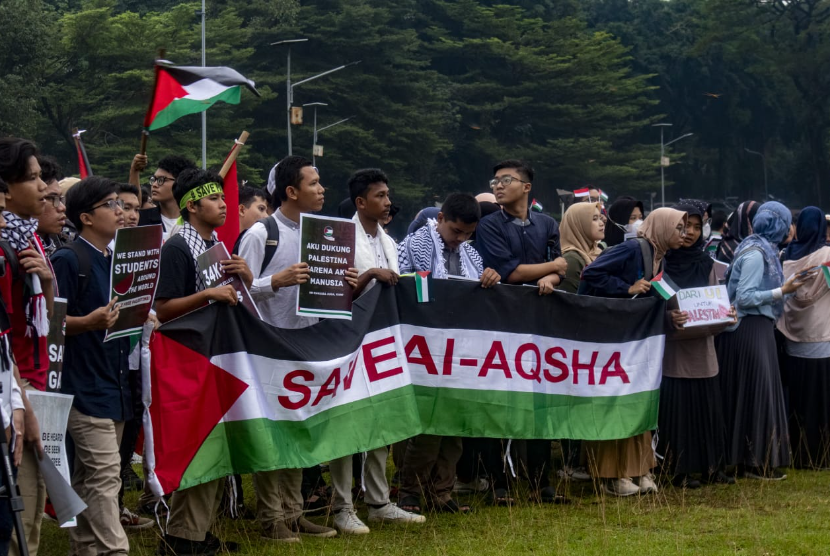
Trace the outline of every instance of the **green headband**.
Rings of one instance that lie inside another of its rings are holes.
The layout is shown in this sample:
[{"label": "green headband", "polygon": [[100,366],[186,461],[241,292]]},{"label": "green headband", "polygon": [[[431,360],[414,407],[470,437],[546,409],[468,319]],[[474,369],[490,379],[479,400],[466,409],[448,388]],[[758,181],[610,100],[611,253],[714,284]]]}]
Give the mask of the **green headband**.
[{"label": "green headband", "polygon": [[215,182],[209,182],[209,183],[195,187],[186,193],[179,204],[181,210],[185,210],[189,200],[195,202],[205,197],[216,194],[222,194],[223,192],[222,186]]}]

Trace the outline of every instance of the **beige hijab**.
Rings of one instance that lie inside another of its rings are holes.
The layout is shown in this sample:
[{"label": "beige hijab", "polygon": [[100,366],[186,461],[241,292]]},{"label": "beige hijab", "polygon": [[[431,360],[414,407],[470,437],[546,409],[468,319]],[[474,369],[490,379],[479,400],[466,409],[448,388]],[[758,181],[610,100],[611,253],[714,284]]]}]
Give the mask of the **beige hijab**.
[{"label": "beige hijab", "polygon": [[646,218],[638,231],[638,236],[647,239],[654,248],[654,253],[653,274],[656,275],[659,271],[662,260],[669,248],[669,240],[675,232],[677,225],[681,223],[685,226],[687,218],[687,213],[670,208],[663,207],[652,211]]},{"label": "beige hijab", "polygon": [[601,209],[599,203],[575,203],[565,213],[560,229],[560,240],[563,254],[570,251],[576,251],[588,265],[600,255],[601,251],[598,247],[597,242],[591,239],[591,232],[593,217],[597,209]]}]

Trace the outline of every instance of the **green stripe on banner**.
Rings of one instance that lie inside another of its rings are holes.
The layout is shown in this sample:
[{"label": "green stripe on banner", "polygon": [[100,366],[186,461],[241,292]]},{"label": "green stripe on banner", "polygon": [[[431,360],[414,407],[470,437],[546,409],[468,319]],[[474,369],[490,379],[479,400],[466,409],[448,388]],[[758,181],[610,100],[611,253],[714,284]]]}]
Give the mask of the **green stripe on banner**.
[{"label": "green stripe on banner", "polygon": [[659,398],[659,390],[614,397],[580,397],[527,393],[408,386],[370,398],[334,408],[303,421],[273,421],[261,419],[220,423],[210,434],[188,467],[179,488],[187,488],[235,473],[247,473],[274,468],[303,468],[339,457],[388,445],[421,433],[450,436],[526,439],[533,438],[600,440],[630,437],[656,428]]},{"label": "green stripe on banner", "polygon": [[191,114],[200,113],[206,110],[219,101],[231,104],[239,104],[241,99],[241,90],[240,86],[233,86],[212,98],[201,100],[194,100],[186,98],[180,99],[176,99],[156,115],[149,127],[148,130],[152,131],[167,126],[179,118]]}]

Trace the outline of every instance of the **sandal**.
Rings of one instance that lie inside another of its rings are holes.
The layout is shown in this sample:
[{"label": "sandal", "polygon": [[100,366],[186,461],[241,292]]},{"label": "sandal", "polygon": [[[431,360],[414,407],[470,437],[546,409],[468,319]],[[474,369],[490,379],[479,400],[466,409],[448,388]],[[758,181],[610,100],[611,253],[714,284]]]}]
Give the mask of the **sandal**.
[{"label": "sandal", "polygon": [[398,508],[407,512],[416,514],[420,514],[422,510],[420,505],[420,501],[417,497],[410,495],[399,499]]},{"label": "sandal", "polygon": [[464,514],[471,514],[474,510],[469,504],[463,504],[459,505],[455,500],[449,499],[448,501],[441,503],[433,503],[431,510],[437,513]]},{"label": "sandal", "polygon": [[492,503],[495,506],[510,506],[515,504],[515,499],[511,496],[509,496],[507,490],[503,488],[497,488],[493,490]]}]

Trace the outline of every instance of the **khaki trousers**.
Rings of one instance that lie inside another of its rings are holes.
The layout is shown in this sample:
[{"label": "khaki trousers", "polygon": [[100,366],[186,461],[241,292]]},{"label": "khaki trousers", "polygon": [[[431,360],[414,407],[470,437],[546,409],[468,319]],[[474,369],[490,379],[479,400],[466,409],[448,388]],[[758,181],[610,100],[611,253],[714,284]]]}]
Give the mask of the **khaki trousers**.
[{"label": "khaki trousers", "polygon": [[[389,503],[389,487],[386,475],[386,463],[388,455],[388,450],[385,446],[366,453],[363,474],[363,485],[365,489],[365,502],[371,506],[382,506]],[[352,455],[330,461],[330,473],[334,493],[333,508],[334,512],[354,509],[352,497],[353,465]]]},{"label": "khaki trousers", "polygon": [[303,498],[301,493],[302,479],[302,469],[281,469],[272,471],[255,473],[253,477],[257,501],[257,518],[261,526],[265,527],[280,521],[293,524],[303,513]]},{"label": "khaki trousers", "polygon": [[120,521],[118,494],[121,486],[119,449],[124,423],[85,415],[73,407],[70,412],[68,422],[68,431],[75,445],[75,459],[72,477],[72,487],[88,506],[77,518],[77,526],[69,530],[71,548],[70,553],[74,556],[125,555],[129,554],[129,542]]},{"label": "khaki trousers", "polygon": [[409,440],[405,454],[400,480],[399,497],[412,496],[419,498],[422,492],[427,500],[440,505],[449,501],[452,497],[452,490],[455,480],[457,464],[462,452],[462,442],[460,438],[429,435],[419,435]]},{"label": "khaki trousers", "polygon": [[[22,514],[23,526],[30,556],[37,556],[39,544],[42,518],[47,495],[45,486],[39,470],[37,459],[33,454],[32,447],[27,444],[24,448],[22,461],[18,469],[17,482],[24,504],[24,510]],[[19,556],[20,552],[17,543],[17,537],[13,534],[11,540],[9,554],[13,556]],[[26,390],[36,390],[24,379],[20,382]]]},{"label": "khaki trousers", "polygon": [[584,441],[590,471],[594,477],[611,479],[641,477],[647,474],[656,466],[656,462],[651,444],[652,438],[651,431],[627,439],[600,441]]},{"label": "khaki trousers", "polygon": [[195,486],[187,489],[174,492],[170,500],[170,511],[167,531],[169,535],[197,542],[203,542],[215,519],[221,501],[225,479],[218,479],[213,481]]}]

